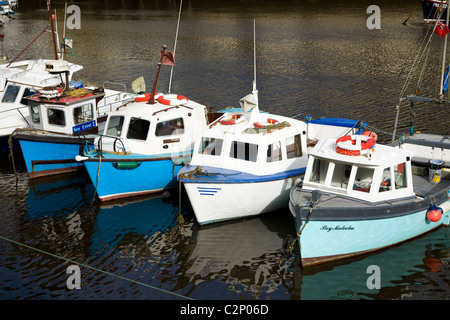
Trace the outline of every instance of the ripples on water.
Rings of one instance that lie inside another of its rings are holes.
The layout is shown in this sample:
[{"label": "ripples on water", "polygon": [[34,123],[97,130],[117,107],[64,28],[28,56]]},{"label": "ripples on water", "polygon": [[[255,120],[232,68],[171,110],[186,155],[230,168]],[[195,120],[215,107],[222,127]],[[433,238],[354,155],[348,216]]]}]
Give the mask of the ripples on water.
[{"label": "ripples on water", "polygon": [[[0,299],[184,299],[273,299],[448,299],[450,278],[449,265],[450,258],[448,229],[443,228],[422,237],[382,252],[332,265],[303,270],[299,266],[298,250],[292,255],[285,255],[285,248],[295,237],[294,223],[288,209],[251,219],[203,227],[197,225],[186,195],[182,194],[183,225],[176,222],[180,209],[176,190],[167,199],[160,196],[100,205],[94,196],[94,190],[85,173],[30,182],[18,159],[18,183],[7,157],[2,159],[0,176],[1,207],[0,244]],[[421,19],[420,3],[381,1],[382,30],[371,31],[366,26],[368,1],[336,1],[333,7],[324,1],[248,2],[231,3],[185,1],[177,46],[177,62],[172,90],[207,105],[220,108],[237,105],[239,99],[250,92],[253,78],[253,19],[256,18],[257,60],[257,81],[262,109],[285,115],[310,114],[314,117],[331,116],[365,120],[378,129],[384,139],[391,139],[383,131],[391,132],[395,113],[395,104],[416,47],[425,31]],[[88,84],[101,84],[106,80],[125,83],[129,89],[132,81],[143,74],[150,89],[156,69],[157,52],[164,43],[173,48],[179,3],[156,2],[147,6],[114,6],[110,0],[108,5],[82,4],[82,29],[67,31],[76,46],[69,59],[85,67],[76,77]],[[5,34],[4,49],[10,57],[17,55],[46,25],[47,13],[42,8],[23,8],[0,31]],[[417,129],[447,133],[447,111],[443,108],[421,106],[417,108]],[[22,58],[51,57],[50,41],[47,36],[34,43]],[[81,263],[81,290],[68,290],[66,268],[74,262]],[[368,265],[380,265],[382,286],[381,290],[369,290],[366,285]],[[162,71],[158,89],[164,92],[168,86],[168,69]],[[409,130],[409,109],[403,107],[401,129]],[[415,7],[407,26],[401,24]],[[61,18],[63,4],[55,5]],[[4,239],[9,239],[31,247],[25,247]]]}]

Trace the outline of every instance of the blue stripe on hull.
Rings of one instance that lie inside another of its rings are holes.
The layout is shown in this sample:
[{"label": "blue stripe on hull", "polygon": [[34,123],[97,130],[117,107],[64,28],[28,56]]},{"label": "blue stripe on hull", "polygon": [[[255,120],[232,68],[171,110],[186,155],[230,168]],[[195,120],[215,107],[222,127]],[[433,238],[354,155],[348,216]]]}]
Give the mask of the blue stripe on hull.
[{"label": "blue stripe on hull", "polygon": [[33,164],[32,161],[37,161],[74,160],[76,155],[80,154],[80,145],[76,144],[49,143],[43,142],[20,140],[20,144],[25,162],[28,173],[36,175],[40,174],[45,176],[45,173],[71,171],[82,165],[83,164],[75,161],[70,163]]},{"label": "blue stripe on hull", "polygon": [[412,214],[389,219],[383,219],[356,221],[318,221],[310,220],[305,227],[299,239],[302,262],[303,260],[305,265],[321,262],[336,260],[349,256],[384,248],[413,238],[439,227],[445,219],[448,219],[449,211],[437,222],[431,222],[426,219],[426,210]]},{"label": "blue stripe on hull", "polygon": [[[100,199],[103,201],[129,196],[147,193],[158,192],[165,189],[173,188],[178,186],[176,175],[183,165],[174,165],[171,160],[161,160],[159,161],[143,161],[136,168],[120,169],[115,166],[113,162],[101,162],[99,171],[98,162],[93,161],[85,162],[85,166],[88,173]],[[97,172],[98,174],[98,187],[97,184]]]}]

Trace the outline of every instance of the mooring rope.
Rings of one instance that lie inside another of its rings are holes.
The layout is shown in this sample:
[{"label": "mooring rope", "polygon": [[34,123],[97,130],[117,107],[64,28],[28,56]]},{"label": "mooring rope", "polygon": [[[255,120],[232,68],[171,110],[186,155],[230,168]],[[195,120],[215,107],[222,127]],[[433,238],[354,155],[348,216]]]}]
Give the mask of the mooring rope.
[{"label": "mooring rope", "polygon": [[155,290],[175,296],[181,298],[190,300],[194,300],[194,299],[163,289],[131,279],[103,270],[72,260],[68,258],[62,257],[43,250],[39,249],[33,247],[13,240],[0,235],[0,239],[2,239],[9,242],[32,250],[58,259],[90,269],[94,271],[109,275],[116,278],[147,287]]}]

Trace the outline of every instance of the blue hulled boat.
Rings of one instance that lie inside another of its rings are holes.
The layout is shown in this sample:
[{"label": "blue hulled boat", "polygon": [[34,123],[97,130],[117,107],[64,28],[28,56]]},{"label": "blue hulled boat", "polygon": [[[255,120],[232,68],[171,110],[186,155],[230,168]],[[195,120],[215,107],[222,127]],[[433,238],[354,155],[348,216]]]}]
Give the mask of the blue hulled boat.
[{"label": "blue hulled boat", "polygon": [[178,186],[176,176],[180,168],[190,160],[195,137],[207,124],[207,111],[205,106],[188,99],[184,96],[173,94],[165,95],[157,94],[152,104],[147,102],[151,99],[149,95],[144,95],[125,107],[109,113],[106,121],[104,133],[95,139],[93,148],[77,157],[80,163],[84,163],[87,171],[95,187],[99,199],[103,201],[157,192]]},{"label": "blue hulled boat", "polygon": [[19,141],[29,177],[33,178],[69,172],[78,170],[81,164],[75,160],[75,156],[79,154],[88,140],[93,141],[98,130],[97,103],[104,97],[105,93],[101,88],[95,89],[72,89],[65,91],[60,87],[47,87],[40,90],[37,94],[24,98],[28,105],[33,128],[16,129],[12,135],[13,140]]}]

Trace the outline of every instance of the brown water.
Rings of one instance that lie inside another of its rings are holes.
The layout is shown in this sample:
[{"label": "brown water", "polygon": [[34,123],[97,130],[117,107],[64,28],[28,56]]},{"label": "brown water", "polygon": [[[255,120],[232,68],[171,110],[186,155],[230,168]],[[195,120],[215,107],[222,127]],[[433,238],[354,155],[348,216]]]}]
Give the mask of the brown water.
[{"label": "brown water", "polygon": [[[19,158],[18,184],[8,159],[4,156],[1,160],[0,185],[0,253],[0,299],[156,299],[258,300],[337,299],[447,299],[450,295],[450,243],[448,229],[443,228],[422,237],[378,253],[337,264],[304,270],[299,265],[298,251],[287,255],[285,249],[295,237],[294,221],[288,209],[254,218],[204,227],[198,227],[186,194],[182,193],[181,211],[185,221],[182,225],[176,224],[180,209],[177,191],[173,191],[168,199],[161,197],[143,198],[106,205],[100,204],[94,196],[94,190],[86,174],[30,183]],[[261,108],[274,113],[291,116],[298,114],[350,118],[367,121],[383,140],[390,141],[395,115],[395,105],[413,57],[425,31],[421,16],[420,1],[381,1],[381,30],[369,30],[366,26],[368,1],[273,1],[269,2],[185,1],[181,17],[172,90],[208,106],[221,108],[238,105],[239,99],[250,92],[253,78],[253,19],[256,19],[257,86],[260,93]],[[141,2],[106,1],[99,4],[81,3],[81,30],[67,30],[66,35],[74,39],[74,49],[67,59],[85,67],[75,76],[86,84],[102,84],[107,81],[125,84],[129,91],[134,78],[144,76],[148,90],[152,87],[159,50],[166,43],[170,51],[174,45],[179,2],[156,1],[146,5]],[[47,24],[47,10],[22,2],[14,20],[7,21],[0,31],[4,35],[4,50],[9,57],[15,57]],[[416,129],[448,134],[448,113],[445,107],[416,105]],[[23,54],[22,58],[52,57],[50,36],[46,33]],[[81,289],[68,289],[66,282],[69,276],[66,271],[70,265],[79,265],[81,272]],[[366,284],[370,264],[381,267],[381,289],[369,289]],[[409,133],[409,107],[405,105],[401,111],[400,131]],[[157,90],[167,91],[170,68],[164,66]],[[55,2],[61,36],[64,3]],[[438,70],[440,64],[432,53],[429,64]],[[427,70],[430,79],[423,86],[435,84],[437,77]],[[401,24],[413,12],[406,25]]]}]

